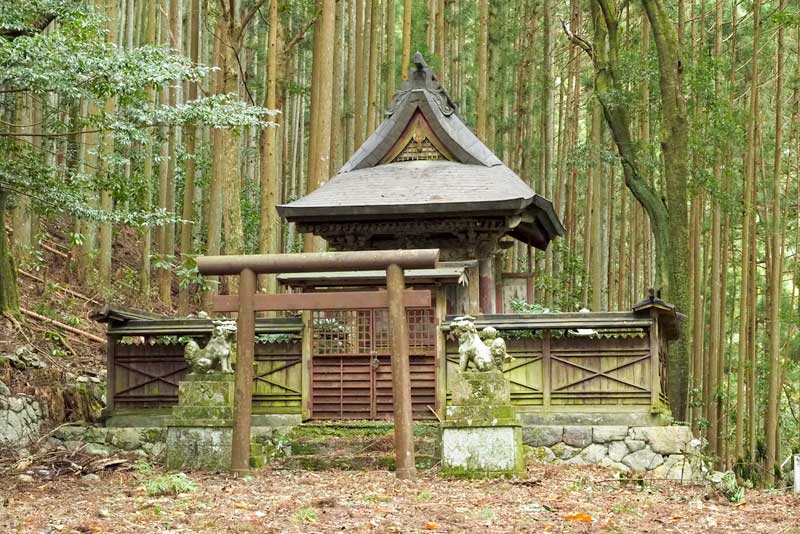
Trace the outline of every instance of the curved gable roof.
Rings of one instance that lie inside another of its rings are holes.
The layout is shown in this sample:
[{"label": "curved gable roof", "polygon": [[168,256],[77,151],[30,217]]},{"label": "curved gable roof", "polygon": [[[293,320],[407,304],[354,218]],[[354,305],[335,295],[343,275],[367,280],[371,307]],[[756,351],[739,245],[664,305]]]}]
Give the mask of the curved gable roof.
[{"label": "curved gable roof", "polygon": [[[564,229],[550,202],[537,194],[478,139],[457,114],[456,107],[418,51],[409,72],[409,78],[394,98],[386,118],[335,176],[316,190],[297,200],[277,208],[280,215],[293,222],[360,220],[378,220],[389,217],[417,217],[427,214],[439,217],[470,215],[497,216],[518,216],[507,234],[543,250],[554,237],[564,234]],[[439,160],[402,161],[396,158],[400,146],[411,141],[413,122],[421,115],[424,120],[426,137],[434,136]]]}]

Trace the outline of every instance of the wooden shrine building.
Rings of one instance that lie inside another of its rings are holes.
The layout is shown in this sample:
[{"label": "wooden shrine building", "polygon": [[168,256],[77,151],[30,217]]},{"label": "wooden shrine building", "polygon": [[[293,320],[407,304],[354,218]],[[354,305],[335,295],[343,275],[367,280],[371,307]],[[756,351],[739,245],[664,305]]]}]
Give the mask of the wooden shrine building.
[{"label": "wooden shrine building", "polygon": [[395,97],[384,121],[334,177],[313,192],[291,203],[278,207],[279,214],[297,225],[299,231],[313,233],[323,238],[336,250],[439,248],[445,261],[477,260],[479,266],[480,312],[494,314],[496,306],[494,259],[502,237],[509,236],[542,250],[565,231],[550,201],[538,195],[484,145],[459,117],[455,105],[418,52],[409,71],[409,77]]},{"label": "wooden shrine building", "polygon": [[[323,237],[334,251],[439,248],[441,261],[434,269],[407,270],[406,283],[411,288],[432,290],[433,306],[407,309],[414,418],[432,418],[444,412],[448,396],[448,376],[457,370],[457,344],[446,335],[451,317],[468,313],[477,317],[479,325],[494,325],[506,339],[513,361],[504,371],[511,382],[512,400],[524,422],[541,424],[652,421],[654,414],[668,411],[666,380],[667,342],[678,337],[678,313],[653,295],[627,312],[520,315],[504,313],[503,282],[495,271],[495,256],[505,240],[514,239],[542,250],[565,231],[549,200],[540,196],[500,160],[464,125],[455,105],[418,53],[405,83],[395,97],[384,121],[334,177],[306,196],[277,208],[280,214],[300,230]],[[387,419],[392,417],[391,360],[387,309],[360,309],[355,301],[351,309],[315,310],[299,317],[257,320],[253,403],[254,421],[277,416],[306,420]],[[108,310],[97,318],[109,322],[109,410],[121,422],[126,414],[155,413],[177,402],[177,382],[186,371],[180,342],[153,344],[153,340],[208,336],[210,320],[159,320]],[[277,279],[287,291],[383,290],[386,285],[385,271],[281,274]],[[509,288],[518,281],[509,276]],[[151,343],[130,343],[143,338]]]}]

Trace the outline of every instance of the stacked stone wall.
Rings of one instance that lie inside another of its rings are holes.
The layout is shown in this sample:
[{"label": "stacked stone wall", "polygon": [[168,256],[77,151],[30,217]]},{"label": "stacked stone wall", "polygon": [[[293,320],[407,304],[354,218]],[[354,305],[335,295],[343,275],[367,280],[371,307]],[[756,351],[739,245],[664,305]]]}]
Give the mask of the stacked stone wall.
[{"label": "stacked stone wall", "polygon": [[702,462],[697,449],[699,443],[694,438],[689,428],[685,426],[630,427],[626,426],[540,426],[523,427],[523,443],[531,447],[534,458],[544,463],[593,464],[616,469],[623,472],[660,478],[682,480],[702,478]]},{"label": "stacked stone wall", "polygon": [[38,401],[31,397],[22,395],[14,396],[0,394],[0,448],[14,448],[25,447],[38,438],[41,426],[46,416],[46,412]]}]

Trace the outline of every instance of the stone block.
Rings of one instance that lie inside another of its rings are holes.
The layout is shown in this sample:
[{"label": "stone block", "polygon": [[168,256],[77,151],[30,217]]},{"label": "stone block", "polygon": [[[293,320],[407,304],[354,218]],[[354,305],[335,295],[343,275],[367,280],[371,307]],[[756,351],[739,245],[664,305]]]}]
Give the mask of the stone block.
[{"label": "stone block", "polygon": [[109,443],[115,447],[128,451],[131,451],[139,448],[142,444],[142,433],[139,428],[114,428],[108,430],[107,438]]},{"label": "stone block", "polygon": [[594,443],[606,443],[618,440],[622,440],[628,435],[628,427],[624,426],[594,426],[592,432],[592,438]]},{"label": "stone block", "polygon": [[626,456],[630,452],[627,445],[624,441],[612,441],[608,446],[608,456],[612,461],[617,462],[621,462],[622,458]]},{"label": "stone block", "polygon": [[543,463],[551,463],[555,461],[556,457],[553,451],[549,447],[545,446],[532,447],[530,454],[532,458],[536,461]]},{"label": "stone block", "polygon": [[451,384],[452,396],[451,405],[457,405],[510,405],[510,386],[508,381],[500,370],[487,371],[489,372],[467,371],[457,373]]},{"label": "stone block", "polygon": [[228,469],[230,465],[232,428],[226,427],[170,427],[167,432],[166,461],[167,468],[176,470],[196,468],[207,469]]},{"label": "stone block", "polygon": [[232,375],[224,374],[207,374],[205,375],[188,375],[191,379],[184,379],[179,384],[179,406],[209,407],[232,406],[234,393],[234,380]]},{"label": "stone block", "polygon": [[82,451],[90,455],[103,456],[109,456],[111,453],[111,449],[104,445],[96,443],[86,443]]},{"label": "stone block", "polygon": [[617,470],[627,473],[630,472],[630,468],[626,465],[618,461],[613,460],[609,455],[608,457],[602,458],[598,464],[603,467],[611,468]]},{"label": "stone block", "polygon": [[549,447],[554,445],[562,440],[563,430],[563,426],[543,425],[539,425],[531,427],[523,427],[522,431],[523,439],[523,443],[532,447]]},{"label": "stone block", "polygon": [[665,455],[676,454],[681,454],[690,451],[693,438],[691,431],[688,426],[662,426],[658,427],[641,427],[633,429],[633,438],[646,441],[654,452]]},{"label": "stone block", "polygon": [[653,471],[652,475],[656,478],[662,478],[672,480],[693,480],[696,474],[691,461],[682,455],[671,455],[666,458],[664,463]]},{"label": "stone block", "polygon": [[573,447],[567,445],[562,442],[555,445],[551,448],[552,451],[558,459],[563,460],[567,460],[573,457],[581,451],[581,449]]},{"label": "stone block", "polygon": [[581,458],[586,462],[592,464],[597,464],[608,455],[608,448],[603,444],[593,443],[581,451],[577,456]]},{"label": "stone block", "polygon": [[481,405],[472,404],[468,405],[450,405],[446,407],[445,417],[448,423],[453,423],[457,426],[493,426],[516,425],[515,413],[515,409],[511,404],[501,405],[495,405],[485,404]]},{"label": "stone block", "polygon": [[640,440],[628,438],[625,438],[624,442],[630,452],[635,452],[639,450],[644,449],[647,444],[644,440]]},{"label": "stone block", "polygon": [[566,444],[573,447],[584,448],[592,443],[592,426],[565,426],[562,440]]},{"label": "stone block", "polygon": [[442,428],[442,462],[444,473],[451,472],[490,476],[496,475],[503,476],[524,475],[525,469],[521,430],[518,426],[464,428],[446,427]]},{"label": "stone block", "polygon": [[663,457],[659,454],[654,452],[648,447],[629,454],[622,459],[622,463],[628,466],[632,471],[641,472],[652,470],[664,463]]}]

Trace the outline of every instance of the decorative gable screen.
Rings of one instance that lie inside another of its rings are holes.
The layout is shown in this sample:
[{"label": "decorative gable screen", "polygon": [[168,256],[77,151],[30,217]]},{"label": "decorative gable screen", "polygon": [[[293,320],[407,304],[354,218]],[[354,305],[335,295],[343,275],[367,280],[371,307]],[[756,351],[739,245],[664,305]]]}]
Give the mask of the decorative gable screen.
[{"label": "decorative gable screen", "polygon": [[415,135],[393,161],[396,162],[425,160],[444,160],[446,159],[436,148],[427,137]]}]

